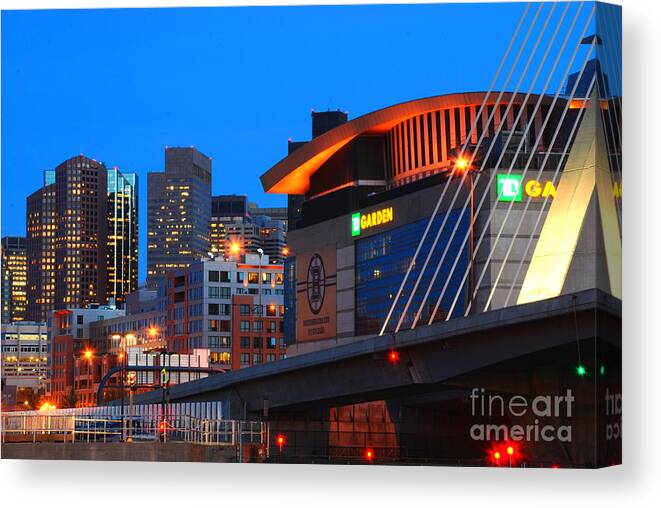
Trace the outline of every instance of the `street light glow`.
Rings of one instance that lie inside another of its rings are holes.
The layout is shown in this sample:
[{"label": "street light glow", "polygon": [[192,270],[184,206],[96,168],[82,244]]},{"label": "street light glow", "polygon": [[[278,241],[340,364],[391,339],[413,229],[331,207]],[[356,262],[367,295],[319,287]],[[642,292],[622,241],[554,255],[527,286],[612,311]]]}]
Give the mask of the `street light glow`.
[{"label": "street light glow", "polygon": [[85,359],[90,360],[92,359],[93,355],[93,351],[88,349],[89,350],[85,350],[84,355],[83,355]]},{"label": "street light glow", "polygon": [[455,168],[458,172],[462,172],[465,171],[469,168],[469,162],[466,158],[462,157],[459,157],[455,162]]}]

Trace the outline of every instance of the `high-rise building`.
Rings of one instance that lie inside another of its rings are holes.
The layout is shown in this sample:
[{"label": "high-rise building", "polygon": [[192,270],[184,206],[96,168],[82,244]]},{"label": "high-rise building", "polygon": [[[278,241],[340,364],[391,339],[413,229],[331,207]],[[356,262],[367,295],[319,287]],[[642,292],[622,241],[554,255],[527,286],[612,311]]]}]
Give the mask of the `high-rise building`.
[{"label": "high-rise building", "polygon": [[258,249],[263,248],[259,225],[249,220],[242,220],[238,219],[233,222],[226,224],[226,238],[224,252],[225,257],[229,258],[232,255],[240,251],[242,253],[257,253]]},{"label": "high-rise building", "polygon": [[259,227],[259,235],[264,253],[269,256],[272,263],[279,264],[283,264],[288,252],[286,247],[287,241],[285,221],[266,215],[258,215],[252,217],[252,222]]},{"label": "high-rise building", "polygon": [[134,173],[122,173],[115,167],[108,170],[108,260],[107,264],[108,282],[108,299],[113,298],[117,302],[123,302],[126,294],[136,291],[138,284],[138,176]]},{"label": "high-rise building", "polygon": [[247,199],[246,195],[220,195],[212,197],[211,206],[210,239],[210,252],[214,253],[221,253],[225,251],[226,243],[227,225],[236,221],[243,221],[248,216]]},{"label": "high-rise building", "polygon": [[26,307],[27,299],[26,295],[27,275],[26,241],[25,237],[6,236],[2,238],[1,245],[2,271],[1,277],[2,291],[2,323],[8,323],[25,320],[26,316]]},{"label": "high-rise building", "polygon": [[107,170],[104,164],[81,155],[67,160],[56,167],[55,198],[56,210],[55,259],[56,276],[55,281],[55,308],[83,308],[92,303],[106,304],[107,300],[108,203],[107,192]]},{"label": "high-rise building", "polygon": [[287,207],[261,207],[254,203],[249,203],[249,214],[251,217],[262,216],[267,216],[273,219],[278,220],[283,222],[284,230],[287,231],[288,221],[288,211]]},{"label": "high-rise building", "polygon": [[54,180],[27,197],[26,220],[26,248],[27,270],[27,320],[34,322],[46,322],[48,312],[54,308],[55,296],[55,242],[56,226],[55,185]]},{"label": "high-rise building", "polygon": [[150,287],[156,286],[159,279],[164,277],[167,269],[184,268],[209,252],[210,240],[211,194],[211,159],[194,148],[165,148],[165,172],[148,172],[148,222],[147,283]]},{"label": "high-rise building", "polygon": [[125,294],[137,288],[137,254],[138,250],[137,211],[137,176],[132,173],[121,173],[117,168],[107,169],[104,164],[81,155],[65,161],[54,170],[44,171],[44,187],[27,197],[27,319],[44,323],[50,310],[57,308],[83,308],[93,303],[105,304],[111,298],[122,303]]}]

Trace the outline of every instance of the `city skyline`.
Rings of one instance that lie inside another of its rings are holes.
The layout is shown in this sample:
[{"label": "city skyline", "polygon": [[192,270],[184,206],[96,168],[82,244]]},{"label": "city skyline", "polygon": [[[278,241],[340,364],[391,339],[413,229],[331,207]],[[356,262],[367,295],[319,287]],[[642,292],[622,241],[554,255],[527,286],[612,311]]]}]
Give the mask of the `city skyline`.
[{"label": "city skyline", "polygon": [[[413,98],[445,93],[460,89],[485,89],[524,6],[515,4],[495,7],[470,5],[347,7],[236,9],[154,9],[75,11],[6,12],[3,16],[3,75],[9,79],[3,80],[2,137],[3,235],[24,235],[25,197],[41,187],[42,172],[79,153],[135,174],[145,183],[147,172],[163,169],[165,146],[194,146],[213,159],[213,194],[244,194],[262,206],[286,206],[286,197],[264,194],[258,176],[287,154],[287,140],[310,140],[310,110],[342,109],[354,118],[375,109]],[[477,40],[465,40],[464,52],[482,63],[457,72],[454,66],[428,66],[430,51],[409,52],[411,45],[448,47],[463,28],[449,24],[439,34],[432,21],[439,15],[471,19],[473,29],[484,32],[495,18],[503,24],[502,34],[495,32],[487,48]],[[146,278],[146,185],[140,191],[139,281]],[[345,60],[341,55],[370,41],[389,38],[383,50],[371,52],[369,59]],[[68,78],[68,69],[89,68],[97,77],[94,88]],[[112,35],[121,32],[133,33],[131,45]],[[410,79],[407,68],[419,68],[423,79]],[[259,86],[263,71],[268,71],[270,87]],[[423,28],[414,32],[400,29],[408,25]],[[392,72],[382,76],[387,63]],[[239,29],[249,25],[249,33]]]}]

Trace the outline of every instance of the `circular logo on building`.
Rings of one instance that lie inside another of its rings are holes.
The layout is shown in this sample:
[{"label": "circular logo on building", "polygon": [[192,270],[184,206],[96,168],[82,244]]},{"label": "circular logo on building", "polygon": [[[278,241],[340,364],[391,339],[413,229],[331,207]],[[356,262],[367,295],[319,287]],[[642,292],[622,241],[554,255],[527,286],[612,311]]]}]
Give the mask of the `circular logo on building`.
[{"label": "circular logo on building", "polygon": [[320,311],[323,305],[325,294],[325,271],[322,259],[318,254],[314,254],[309,263],[307,278],[307,296],[310,309],[314,314],[318,314]]}]

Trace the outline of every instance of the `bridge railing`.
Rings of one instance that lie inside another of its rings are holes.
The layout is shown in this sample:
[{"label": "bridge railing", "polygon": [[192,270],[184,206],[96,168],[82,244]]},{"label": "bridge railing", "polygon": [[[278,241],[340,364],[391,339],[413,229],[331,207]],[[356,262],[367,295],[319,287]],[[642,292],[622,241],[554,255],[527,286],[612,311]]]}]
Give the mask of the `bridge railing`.
[{"label": "bridge railing", "polygon": [[239,446],[245,444],[254,444],[267,445],[269,433],[268,424],[263,422],[196,418],[186,415],[178,415],[166,420],[151,417],[139,416],[121,418],[113,417],[91,417],[71,415],[23,412],[25,413],[0,413],[0,430],[2,442],[32,442],[55,441],[71,443],[82,442],[118,442],[126,439],[130,436],[133,441],[157,441],[162,439],[165,433],[164,440],[214,446]]}]

